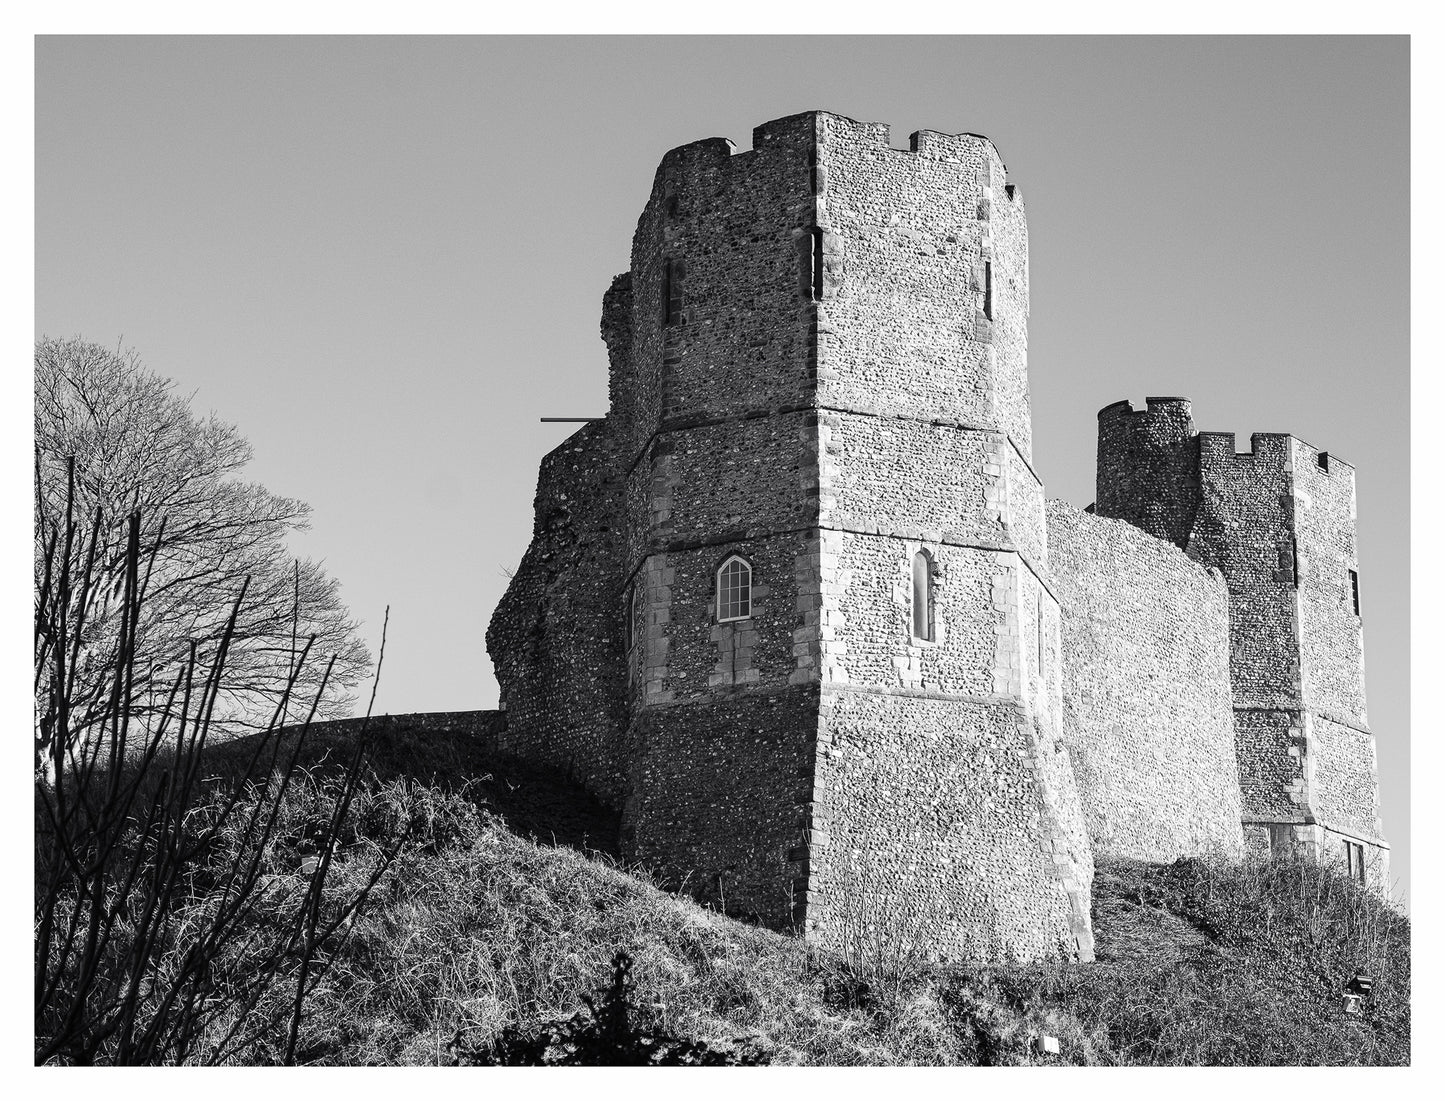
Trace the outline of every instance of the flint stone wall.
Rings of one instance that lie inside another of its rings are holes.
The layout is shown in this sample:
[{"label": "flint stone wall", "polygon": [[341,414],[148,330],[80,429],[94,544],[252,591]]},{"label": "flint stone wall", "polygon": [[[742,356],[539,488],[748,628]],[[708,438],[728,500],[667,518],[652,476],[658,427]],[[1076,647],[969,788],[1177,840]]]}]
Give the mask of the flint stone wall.
[{"label": "flint stone wall", "polygon": [[1236,747],[1247,839],[1251,847],[1272,852],[1302,847],[1317,854],[1344,843],[1332,830],[1371,847],[1374,867],[1387,867],[1387,848],[1380,839],[1374,741],[1366,722],[1362,631],[1353,575],[1358,572],[1354,472],[1352,466],[1286,433],[1255,433],[1242,453],[1232,433],[1194,433],[1187,400],[1150,397],[1146,410],[1136,411],[1125,401],[1099,412],[1098,509],[1186,548],[1191,558],[1222,571],[1230,593],[1231,690],[1234,696]]},{"label": "flint stone wall", "polygon": [[826,114],[819,116],[818,224],[837,240],[837,293],[824,293],[818,331],[820,405],[1000,429],[1029,457],[1031,440],[1026,364],[1028,301],[1027,232],[1021,192],[1006,182],[1006,169],[993,143],[978,135],[917,132],[906,151],[890,147],[889,127]]},{"label": "flint stone wall", "polygon": [[[363,729],[403,729],[410,733],[460,733],[476,739],[486,749],[498,750],[505,736],[507,721],[505,712],[494,708],[462,711],[372,715],[370,719],[359,717],[311,722],[307,728],[308,734],[353,735],[361,733]],[[298,723],[285,728],[288,734],[302,729]]]},{"label": "flint stone wall", "polygon": [[1355,611],[1350,571],[1357,571],[1355,471],[1348,463],[1318,451],[1301,441],[1291,438],[1291,455],[1294,529],[1299,548],[1299,629],[1304,671],[1303,695],[1311,710],[1358,727],[1367,727],[1363,675],[1363,635],[1360,616]]},{"label": "flint stone wall", "polygon": [[1246,820],[1301,821],[1307,813],[1306,764],[1312,765],[1302,712],[1277,709],[1238,709],[1235,713],[1236,744],[1243,811]]},{"label": "flint stone wall", "polygon": [[927,955],[955,959],[1036,958],[1091,945],[1086,900],[1094,866],[1082,831],[1073,832],[1048,793],[1057,787],[1056,767],[1069,768],[1061,747],[1048,746],[1018,701],[969,701],[825,689],[813,797],[808,919],[819,940],[841,948],[866,943],[875,935],[895,936]]},{"label": "flint stone wall", "polygon": [[1315,717],[1311,723],[1316,755],[1314,810],[1320,821],[1330,828],[1353,838],[1377,842],[1381,838],[1375,764],[1375,742],[1372,734],[1325,718]]},{"label": "flint stone wall", "polygon": [[756,690],[719,690],[691,702],[646,708],[637,712],[631,733],[634,752],[622,822],[623,853],[647,866],[664,884],[725,907],[731,913],[756,917],[776,927],[802,920],[807,892],[806,822],[817,728],[818,693],[815,685]]},{"label": "flint stone wall", "polygon": [[1085,513],[1060,500],[1046,505],[1054,580],[1060,595],[1063,622],[1064,730],[1096,853],[1159,861],[1207,852],[1236,857],[1242,853],[1241,810],[1229,682],[1229,595],[1221,574],[1192,562],[1181,550],[1126,523]]},{"label": "flint stone wall", "polygon": [[621,638],[620,573],[616,518],[622,505],[621,483],[615,472],[615,439],[605,421],[584,426],[544,458],[539,473],[533,538],[490,622],[486,636],[509,721],[499,748],[566,772],[611,807],[620,804],[631,754],[626,742],[625,697],[621,688],[628,681]]}]

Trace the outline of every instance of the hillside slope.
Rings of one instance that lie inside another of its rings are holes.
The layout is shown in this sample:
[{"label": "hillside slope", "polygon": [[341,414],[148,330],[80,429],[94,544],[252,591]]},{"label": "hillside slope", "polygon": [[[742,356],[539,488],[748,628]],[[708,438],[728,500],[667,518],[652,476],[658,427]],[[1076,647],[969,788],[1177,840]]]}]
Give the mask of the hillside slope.
[{"label": "hillside slope", "polygon": [[[366,871],[377,840],[405,822],[411,837],[375,896],[332,952],[332,969],[309,1003],[301,1053],[313,1063],[443,1063],[455,1060],[453,1041],[481,1050],[507,1026],[529,1028],[576,1014],[584,996],[605,987],[617,949],[633,959],[638,1000],[668,1033],[717,1044],[746,1038],[769,1062],[825,1064],[1266,1064],[1403,1063],[1409,1061],[1409,921],[1399,912],[1333,872],[1305,864],[1211,866],[1198,860],[1161,865],[1100,861],[1093,899],[1098,962],[946,968],[893,959],[885,936],[869,958],[844,959],[815,951],[794,937],[751,926],[657,889],[620,866],[603,844],[611,835],[609,814],[556,777],[490,757],[463,743],[391,729],[378,747],[377,780],[358,803],[355,834],[332,867],[337,891]],[[323,764],[296,790],[290,828],[271,854],[277,875],[298,875],[310,821],[322,813],[328,780]],[[1359,972],[1374,981],[1358,1015],[1342,1010],[1346,983]],[[323,730],[309,753],[317,763],[335,756]],[[1058,1054],[1037,1051],[1040,1033],[1059,1038]],[[548,824],[556,812],[572,824],[559,831]]]}]

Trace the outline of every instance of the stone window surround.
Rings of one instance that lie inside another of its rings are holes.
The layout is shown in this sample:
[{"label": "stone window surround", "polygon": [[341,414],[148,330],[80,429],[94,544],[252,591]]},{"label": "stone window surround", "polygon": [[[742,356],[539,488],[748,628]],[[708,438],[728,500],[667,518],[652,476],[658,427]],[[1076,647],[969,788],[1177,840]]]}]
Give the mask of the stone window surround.
[{"label": "stone window surround", "polygon": [[[714,606],[715,622],[721,623],[745,621],[752,618],[752,588],[753,566],[742,554],[729,553],[714,571]],[[738,605],[742,604],[744,593],[747,611],[744,615],[724,615],[724,575],[734,563],[741,565],[745,571],[741,584],[736,590],[740,598],[730,600],[726,603]]]}]

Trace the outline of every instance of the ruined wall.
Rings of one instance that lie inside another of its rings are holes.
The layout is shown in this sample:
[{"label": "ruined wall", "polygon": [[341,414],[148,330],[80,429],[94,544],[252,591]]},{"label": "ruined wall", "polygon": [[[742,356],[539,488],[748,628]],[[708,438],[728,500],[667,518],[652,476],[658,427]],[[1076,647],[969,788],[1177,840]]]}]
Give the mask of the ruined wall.
[{"label": "ruined wall", "polygon": [[[356,735],[367,729],[387,733],[399,729],[409,733],[462,733],[476,740],[489,749],[497,749],[505,735],[507,720],[504,711],[487,709],[450,712],[436,712],[374,715],[370,718],[356,717],[312,722],[306,728],[309,735]],[[286,731],[300,731],[301,724],[292,724]]]},{"label": "ruined wall", "polygon": [[610,806],[621,802],[630,755],[625,743],[626,720],[620,686],[627,682],[620,636],[619,569],[615,519],[621,508],[620,481],[614,476],[614,436],[605,422],[593,422],[572,435],[542,460],[536,496],[533,538],[487,629],[487,648],[495,667],[508,722],[498,748],[566,771]]},{"label": "ruined wall", "polygon": [[1063,619],[1064,731],[1096,853],[1159,861],[1204,853],[1237,856],[1242,853],[1241,807],[1229,682],[1229,596],[1221,574],[1190,561],[1179,549],[1124,522],[1087,514],[1062,501],[1049,501],[1047,508],[1054,580],[1060,596]]}]

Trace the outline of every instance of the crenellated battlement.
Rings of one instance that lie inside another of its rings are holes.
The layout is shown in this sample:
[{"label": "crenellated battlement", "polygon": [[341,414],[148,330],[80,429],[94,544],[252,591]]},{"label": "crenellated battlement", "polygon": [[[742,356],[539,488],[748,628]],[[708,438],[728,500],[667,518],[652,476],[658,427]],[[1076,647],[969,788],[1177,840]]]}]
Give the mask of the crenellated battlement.
[{"label": "crenellated battlement", "polygon": [[1290,435],[1283,433],[1254,432],[1249,436],[1249,450],[1237,450],[1237,435],[1231,432],[1204,431],[1199,433],[1199,447],[1201,463],[1208,466],[1229,461],[1246,461],[1286,468],[1291,461]]},{"label": "crenellated battlement", "polygon": [[827,113],[816,111],[807,111],[770,120],[755,127],[752,132],[752,143],[754,151],[768,150],[780,144],[791,143],[803,135],[815,136],[818,117]]},{"label": "crenellated battlement", "polygon": [[1314,470],[1353,478],[1355,466],[1330,452],[1316,448],[1291,433],[1255,432],[1250,435],[1248,450],[1239,450],[1236,433],[1201,430],[1198,434],[1200,462],[1206,468],[1221,467],[1228,463],[1252,462],[1262,469],[1269,468],[1301,474]]},{"label": "crenellated battlement", "polygon": [[1222,570],[1230,592],[1230,666],[1246,836],[1251,847],[1289,853],[1302,846],[1324,856],[1338,855],[1349,841],[1358,866],[1361,837],[1375,845],[1375,881],[1383,881],[1385,855],[1376,818],[1373,754],[1365,717],[1353,466],[1285,432],[1253,432],[1244,451],[1234,432],[1194,431],[1188,405],[1183,399],[1148,399],[1146,411],[1118,401],[1099,411],[1098,513],[1123,519],[1182,548],[1198,562]]},{"label": "crenellated battlement", "polygon": [[691,142],[675,147],[664,154],[659,165],[658,173],[665,173],[669,168],[686,164],[716,163],[729,161],[736,152],[736,145],[731,139],[720,137],[712,137]]},{"label": "crenellated battlement", "polygon": [[740,151],[731,139],[714,136],[674,147],[663,156],[656,175],[660,181],[672,170],[705,167],[715,168],[725,162],[734,162],[746,171],[755,155],[764,155],[780,147],[789,148],[801,139],[815,138],[826,130],[829,140],[844,143],[871,154],[921,157],[937,161],[965,162],[982,156],[998,163],[998,178],[985,185],[995,187],[997,198],[1013,204],[1022,200],[1021,190],[1007,181],[1007,167],[995,143],[987,136],[972,132],[949,133],[930,129],[911,131],[906,149],[891,145],[891,127],[886,123],[866,122],[832,112],[817,110],[787,116],[760,124],[752,132],[752,149]]},{"label": "crenellated battlement", "polygon": [[[978,134],[916,130],[906,150],[890,146],[889,127],[820,110],[774,119],[754,128],[752,149],[739,154],[728,140],[716,137],[676,147],[664,155],[634,235],[630,284],[631,324],[610,323],[610,331],[628,333],[627,355],[614,354],[614,404],[625,425],[620,439],[634,457],[669,421],[748,415],[785,405],[839,406],[931,419],[940,414],[964,423],[998,426],[1027,462],[1031,448],[1026,371],[1027,231],[1021,191],[1006,182],[1006,168],[992,141]],[[839,360],[870,363],[869,372],[839,372],[831,364]]]},{"label": "crenellated battlement", "polygon": [[1126,399],[1114,402],[1098,410],[1097,418],[1101,421],[1153,416],[1173,420],[1188,420],[1192,423],[1191,403],[1189,399],[1181,397],[1162,397],[1153,396],[1145,398],[1145,408],[1136,410],[1130,400]]}]

